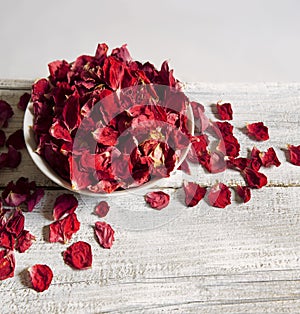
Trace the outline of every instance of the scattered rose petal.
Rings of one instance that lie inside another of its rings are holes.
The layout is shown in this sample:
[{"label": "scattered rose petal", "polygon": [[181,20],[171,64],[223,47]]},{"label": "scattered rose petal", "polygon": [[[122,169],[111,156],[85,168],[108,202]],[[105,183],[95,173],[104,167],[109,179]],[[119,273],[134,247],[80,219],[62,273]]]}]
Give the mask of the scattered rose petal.
[{"label": "scattered rose petal", "polygon": [[247,183],[250,188],[255,188],[259,189],[266,185],[268,182],[267,178],[264,174],[252,169],[252,168],[247,167],[243,170],[243,174]]},{"label": "scattered rose petal", "polygon": [[17,239],[17,243],[15,247],[20,253],[22,253],[26,251],[26,250],[30,248],[33,242],[36,238],[30,232],[26,230],[23,230],[20,235],[19,235]]},{"label": "scattered rose petal", "polygon": [[18,104],[17,103],[18,108],[24,111],[26,110],[28,104],[31,97],[31,95],[29,93],[25,92],[20,98]]},{"label": "scattered rose petal", "polygon": [[82,241],[78,241],[67,248],[67,250],[63,252],[63,258],[66,264],[76,269],[86,269],[91,267],[92,265],[92,252],[90,244],[87,243]]},{"label": "scattered rose petal", "polygon": [[4,100],[0,100],[0,128],[9,126],[8,125],[8,119],[10,119],[14,114],[14,113],[11,106],[5,101]]},{"label": "scattered rose petal", "polygon": [[185,202],[188,207],[192,207],[197,205],[199,202],[199,201],[203,199],[206,193],[206,189],[205,187],[201,187],[199,184],[191,182],[184,181],[183,186],[185,194]]},{"label": "scattered rose petal", "polygon": [[300,166],[300,146],[288,145],[289,159],[289,161],[293,164],[297,166]]},{"label": "scattered rose petal", "polygon": [[101,222],[99,221],[95,223],[95,233],[98,239],[100,245],[104,248],[110,249],[112,246],[114,239],[114,231],[110,225],[104,222]]},{"label": "scattered rose petal", "polygon": [[28,211],[31,212],[44,196],[44,189],[40,188],[37,188],[33,193],[28,196],[26,200],[27,206]]},{"label": "scattered rose petal", "polygon": [[49,241],[52,242],[56,242],[67,243],[72,237],[80,228],[80,222],[79,222],[75,213],[73,213],[60,220],[58,220],[49,225]]},{"label": "scattered rose petal", "polygon": [[34,265],[28,269],[31,282],[33,289],[37,291],[38,292],[42,292],[48,289],[52,281],[53,275],[53,273],[49,266],[40,264],[36,264]]},{"label": "scattered rose petal", "polygon": [[21,162],[22,157],[20,152],[15,149],[14,147],[10,146],[8,148],[8,152],[6,153],[1,153],[0,156],[0,169],[4,167],[13,168],[17,168]]},{"label": "scattered rose petal", "polygon": [[25,147],[25,143],[23,131],[24,130],[20,129],[16,131],[9,136],[6,142],[6,146],[8,147],[11,146],[15,148],[17,150],[23,149]]},{"label": "scattered rose petal", "polygon": [[265,141],[269,139],[268,128],[262,123],[264,122],[258,122],[256,123],[248,124],[247,127],[248,133],[250,136],[258,141]]},{"label": "scattered rose petal", "polygon": [[13,250],[14,248],[15,243],[15,239],[12,233],[9,232],[5,230],[1,230],[0,233],[0,247],[7,248],[5,249]]},{"label": "scattered rose petal", "polygon": [[245,203],[246,203],[250,200],[251,196],[251,191],[249,187],[245,186],[242,186],[238,185],[237,184],[236,191],[239,196],[243,201]]},{"label": "scattered rose petal", "polygon": [[232,120],[233,116],[232,118],[233,113],[232,108],[230,103],[226,103],[222,104],[217,103],[217,105],[216,105],[219,117],[222,120]]},{"label": "scattered rose petal", "polygon": [[155,192],[150,192],[145,195],[145,201],[153,208],[160,210],[168,206],[170,200],[170,196],[168,194],[161,191],[157,191]]},{"label": "scattered rose petal", "polygon": [[185,160],[184,160],[178,168],[178,170],[180,170],[184,172],[189,175],[191,175],[191,173],[188,162]]},{"label": "scattered rose petal", "polygon": [[25,218],[21,210],[17,209],[16,208],[13,212],[13,213],[9,218],[5,226],[5,230],[10,233],[16,237],[18,237],[24,229]]},{"label": "scattered rose petal", "polygon": [[2,130],[0,130],[0,147],[3,147],[5,143],[6,139],[6,135],[4,131]]},{"label": "scattered rose petal", "polygon": [[14,276],[15,264],[15,259],[13,251],[7,250],[0,250],[0,280],[4,280],[10,278]]},{"label": "scattered rose petal", "polygon": [[70,214],[74,213],[74,212],[78,206],[78,201],[74,195],[72,194],[62,194],[56,198],[53,210],[53,216],[54,220],[58,220],[64,216]]},{"label": "scattered rose petal", "polygon": [[280,161],[279,161],[275,151],[274,148],[270,147],[267,151],[268,152],[263,152],[259,154],[259,157],[261,161],[263,166],[266,167],[270,167],[273,165],[275,165],[277,167],[281,165]]},{"label": "scattered rose petal", "polygon": [[108,213],[110,208],[107,202],[105,201],[101,201],[95,208],[95,214],[102,218],[106,216]]},{"label": "scattered rose petal", "polygon": [[231,204],[231,192],[228,187],[224,184],[223,183],[219,183],[212,187],[208,193],[208,198],[209,202],[212,206],[220,208],[224,208],[230,204]]}]

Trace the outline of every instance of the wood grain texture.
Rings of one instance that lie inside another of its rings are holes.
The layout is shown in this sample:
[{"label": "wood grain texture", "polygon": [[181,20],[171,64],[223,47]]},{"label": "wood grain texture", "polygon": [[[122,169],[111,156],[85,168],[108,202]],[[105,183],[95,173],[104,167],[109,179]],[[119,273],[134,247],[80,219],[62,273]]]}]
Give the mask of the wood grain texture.
[{"label": "wood grain texture", "polygon": [[[16,254],[17,265],[15,278],[0,282],[0,295],[1,313],[222,313],[298,313],[300,309],[300,168],[287,163],[283,149],[287,143],[300,144],[300,84],[214,84],[198,83],[185,86],[189,96],[206,105],[208,115],[215,120],[214,108],[209,105],[219,100],[229,101],[233,104],[235,130],[245,154],[255,144],[262,149],[274,146],[282,163],[282,167],[264,170],[270,179],[267,187],[253,192],[252,200],[247,204],[240,204],[236,201],[225,209],[212,208],[204,200],[193,208],[186,208],[183,203],[182,179],[186,177],[178,170],[175,176],[161,183],[159,187],[171,194],[171,205],[160,212],[149,209],[145,204],[142,195],[135,194],[109,199],[111,210],[105,220],[116,229],[115,242],[111,250],[103,250],[95,240],[92,227],[97,217],[91,213],[98,200],[79,196],[78,218],[81,222],[81,228],[71,241],[83,240],[91,243],[94,255],[93,267],[85,271],[74,271],[63,263],[61,254],[68,245],[47,243],[47,226],[52,222],[51,213],[55,198],[64,191],[52,183],[37,170],[24,150],[22,165],[14,171],[0,171],[0,187],[22,175],[27,176],[46,188],[46,195],[35,211],[26,215],[26,228],[36,235],[37,240],[25,254]],[[26,269],[35,263],[46,263],[54,270],[53,283],[47,292],[38,294],[27,286]],[[15,106],[20,95],[30,87],[30,82],[0,81],[0,97]],[[239,130],[247,122],[264,121],[270,132],[270,141],[263,143],[255,143]],[[209,186],[218,180],[234,185],[244,181],[234,172],[228,171],[224,174],[209,175],[194,167],[192,179]],[[15,114],[9,126],[8,133],[22,127],[22,112],[15,108]]]}]

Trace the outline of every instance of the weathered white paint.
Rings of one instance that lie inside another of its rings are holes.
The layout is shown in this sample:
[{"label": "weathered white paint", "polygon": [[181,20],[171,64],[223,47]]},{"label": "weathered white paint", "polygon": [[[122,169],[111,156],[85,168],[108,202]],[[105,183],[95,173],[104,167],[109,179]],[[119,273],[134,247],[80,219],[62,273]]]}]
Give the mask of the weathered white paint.
[{"label": "weathered white paint", "polygon": [[[282,167],[265,170],[270,179],[269,186],[253,192],[252,200],[247,204],[234,203],[225,209],[217,209],[210,207],[203,201],[193,208],[186,208],[182,202],[181,175],[179,171],[176,176],[165,181],[162,187],[171,194],[172,200],[169,207],[159,212],[147,208],[141,194],[109,199],[111,210],[106,219],[116,230],[115,242],[111,250],[101,249],[94,238],[92,226],[97,219],[92,213],[96,199],[81,198],[78,212],[81,228],[71,241],[82,240],[91,243],[94,255],[93,268],[85,271],[74,271],[64,264],[61,255],[68,245],[51,244],[46,241],[46,226],[51,223],[51,213],[54,200],[63,191],[50,182],[38,171],[24,151],[22,165],[14,171],[1,170],[0,187],[24,174],[47,188],[46,195],[34,213],[26,213],[26,228],[36,235],[37,240],[25,254],[16,254],[17,265],[15,278],[0,282],[0,295],[1,313],[104,313],[108,312],[123,313],[166,313],[270,313],[298,313],[300,308],[300,168],[287,163],[282,149],[288,143],[300,144],[300,84],[212,84],[201,83],[187,85],[188,93],[206,105],[208,114],[213,118],[209,104],[220,100],[232,102],[234,110],[233,124],[239,128],[252,121],[264,121],[269,128],[271,138],[269,142],[256,144],[261,149],[274,146],[282,163]],[[48,291],[39,294],[27,287],[25,269],[35,263],[45,263],[52,267],[54,274],[53,283]],[[234,172],[228,172],[224,175],[209,175],[195,168],[192,179],[208,186],[219,180],[235,185],[244,181]],[[26,90],[31,83],[0,81],[0,99],[4,99],[15,105],[23,90],[12,90],[11,85]],[[148,230],[134,231],[134,222],[130,215],[136,211],[141,212]],[[15,108],[15,115],[8,128],[8,134],[21,127],[23,113]],[[245,152],[255,143],[237,129],[236,134]],[[149,228],[163,216],[164,225],[153,229]]]}]

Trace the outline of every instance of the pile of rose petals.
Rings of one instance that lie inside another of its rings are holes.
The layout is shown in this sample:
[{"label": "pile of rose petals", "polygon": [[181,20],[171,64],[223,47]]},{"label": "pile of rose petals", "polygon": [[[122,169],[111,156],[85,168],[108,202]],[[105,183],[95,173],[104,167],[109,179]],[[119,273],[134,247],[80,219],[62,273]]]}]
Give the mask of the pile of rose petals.
[{"label": "pile of rose petals", "polygon": [[32,97],[34,116],[33,128],[38,145],[36,152],[63,178],[71,183],[74,190],[88,189],[96,193],[111,193],[116,190],[122,190],[139,186],[153,179],[168,177],[174,168],[182,151],[188,147],[190,140],[187,115],[188,99],[181,90],[181,86],[165,61],[158,71],[149,61],[143,64],[132,59],[125,45],[120,48],[113,49],[110,55],[107,54],[108,48],[106,44],[99,44],[95,56],[80,55],[74,62],[56,61],[49,64],[50,77],[41,79],[32,86]]}]

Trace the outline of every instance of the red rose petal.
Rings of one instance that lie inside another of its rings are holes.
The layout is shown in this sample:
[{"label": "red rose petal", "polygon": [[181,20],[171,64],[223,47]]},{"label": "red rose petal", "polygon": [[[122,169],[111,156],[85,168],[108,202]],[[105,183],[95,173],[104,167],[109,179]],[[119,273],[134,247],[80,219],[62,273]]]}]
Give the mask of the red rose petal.
[{"label": "red rose petal", "polygon": [[17,103],[18,108],[24,111],[26,110],[28,104],[31,97],[31,95],[29,93],[25,92],[20,98],[18,104]]},{"label": "red rose petal", "polygon": [[28,269],[30,278],[32,285],[33,289],[37,291],[38,292],[42,292],[48,289],[52,281],[53,275],[53,273],[49,266],[40,264],[35,264],[37,265],[34,265]]},{"label": "red rose petal", "polygon": [[70,96],[69,96],[64,105],[62,113],[63,119],[64,122],[70,132],[79,126],[81,121],[80,116],[80,111],[79,96],[78,94],[74,94]]},{"label": "red rose petal", "polygon": [[168,206],[170,200],[170,196],[167,194],[161,191],[158,191],[154,192],[150,192],[145,195],[145,200],[151,207],[155,209],[160,210]]},{"label": "red rose petal", "polygon": [[10,119],[14,114],[12,108],[6,101],[0,100],[0,128],[9,126],[8,125],[8,119]]},{"label": "red rose petal", "polygon": [[31,212],[44,196],[44,189],[40,188],[37,188],[33,193],[28,196],[26,200],[27,206],[28,211]]},{"label": "red rose petal", "polygon": [[74,195],[70,194],[62,194],[56,198],[53,210],[53,216],[54,220],[58,220],[64,216],[70,214],[74,213],[74,212],[78,206],[78,201]]},{"label": "red rose petal", "polygon": [[12,233],[8,232],[5,230],[1,230],[0,233],[0,247],[6,248],[7,249],[12,250],[14,249],[15,241],[14,237]]},{"label": "red rose petal", "polygon": [[19,150],[25,147],[25,143],[23,131],[24,130],[20,129],[16,131],[9,136],[6,142],[6,146],[8,147],[11,146],[15,148],[17,150]]},{"label": "red rose petal", "polygon": [[52,242],[56,242],[67,243],[72,237],[80,228],[80,222],[79,222],[75,213],[73,213],[60,220],[53,222],[49,227],[49,241]]},{"label": "red rose petal", "polygon": [[103,145],[112,146],[116,145],[116,144],[118,140],[119,132],[110,127],[105,127],[103,128],[99,128],[93,132],[92,133],[95,140],[99,143]]},{"label": "red rose petal", "polygon": [[13,251],[5,250],[0,250],[0,280],[4,280],[10,278],[14,276],[15,264],[15,259]]},{"label": "red rose petal", "polygon": [[297,166],[300,166],[300,146],[288,145],[289,159],[289,161],[293,164]]},{"label": "red rose petal", "polygon": [[231,204],[231,192],[228,187],[224,184],[223,183],[219,183],[211,188],[208,194],[208,198],[209,202],[212,206],[220,208],[224,208],[230,204]]},{"label": "red rose petal", "polygon": [[233,113],[232,108],[230,103],[226,103],[222,104],[217,103],[217,105],[216,105],[219,117],[222,120],[232,120],[233,116],[232,118]]},{"label": "red rose petal", "polygon": [[256,123],[248,124],[247,127],[248,133],[250,136],[258,141],[265,141],[269,139],[268,128],[262,123],[264,122],[258,122]]},{"label": "red rose petal", "polygon": [[251,196],[251,191],[249,187],[245,186],[243,186],[237,185],[236,190],[237,193],[243,201],[245,203],[246,203],[250,200]]},{"label": "red rose petal", "polygon": [[202,133],[208,128],[209,124],[209,120],[207,116],[205,114],[205,110],[203,105],[196,102],[190,102],[190,104],[192,108],[195,122],[195,127],[197,132]]},{"label": "red rose petal", "polygon": [[6,135],[4,131],[2,130],[0,130],[0,147],[3,147],[5,143],[6,139]]},{"label": "red rose petal", "polygon": [[250,188],[255,188],[259,189],[266,185],[268,182],[267,178],[264,174],[252,169],[248,167],[243,170],[243,174],[247,183]]},{"label": "red rose petal", "polygon": [[78,241],[67,248],[67,250],[63,252],[63,258],[66,264],[76,269],[86,269],[91,267],[92,265],[92,252],[90,244],[87,243],[82,241]]},{"label": "red rose petal", "polygon": [[110,208],[107,202],[105,201],[101,201],[95,208],[95,214],[102,218],[106,216],[108,213]]},{"label": "red rose petal", "polygon": [[274,148],[270,147],[267,151],[268,152],[263,152],[259,154],[259,157],[261,161],[263,166],[266,167],[270,167],[273,165],[275,165],[277,167],[281,165],[280,161],[279,161],[275,151]]},{"label": "red rose petal", "polygon": [[191,173],[188,162],[185,160],[184,160],[178,168],[178,170],[180,170],[184,172],[189,175],[191,175]]},{"label": "red rose petal", "polygon": [[110,225],[104,222],[101,222],[99,221],[95,223],[95,233],[98,239],[100,245],[104,248],[110,249],[112,246],[114,239],[114,231]]},{"label": "red rose petal", "polygon": [[30,248],[34,240],[36,239],[34,235],[32,235],[29,231],[25,230],[23,230],[17,239],[17,243],[15,247],[20,253],[22,253],[26,251],[26,250]]},{"label": "red rose petal", "polygon": [[192,207],[197,205],[199,202],[199,201],[203,199],[206,193],[206,188],[204,187],[202,187],[198,184],[191,182],[184,181],[183,186],[185,194],[185,202],[188,207]]},{"label": "red rose petal", "polygon": [[34,83],[32,87],[32,100],[33,102],[38,101],[43,101],[44,99],[44,95],[48,93],[50,86],[50,85],[47,79],[43,78]]},{"label": "red rose petal", "polygon": [[17,209],[15,209],[11,217],[10,216],[5,226],[6,231],[10,233],[16,237],[18,237],[24,229],[25,218],[21,210]]}]

